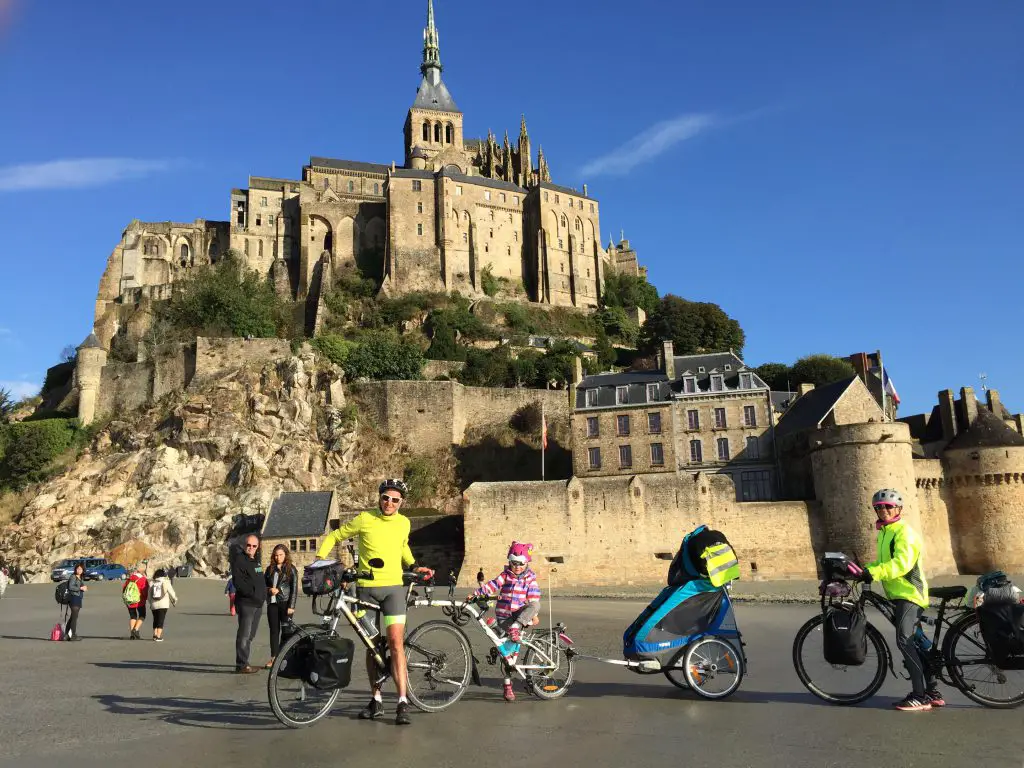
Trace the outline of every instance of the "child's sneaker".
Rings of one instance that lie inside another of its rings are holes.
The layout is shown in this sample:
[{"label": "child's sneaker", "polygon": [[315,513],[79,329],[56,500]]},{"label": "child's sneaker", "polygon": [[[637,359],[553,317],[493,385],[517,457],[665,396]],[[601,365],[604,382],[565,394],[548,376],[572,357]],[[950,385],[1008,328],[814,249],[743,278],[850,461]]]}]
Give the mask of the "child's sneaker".
[{"label": "child's sneaker", "polygon": [[925,698],[931,706],[933,708],[939,708],[944,707],[946,703],[942,695],[937,688],[933,688],[926,691]]},{"label": "child's sneaker", "polygon": [[926,695],[919,696],[912,693],[905,698],[894,705],[897,710],[904,711],[928,711],[932,709],[931,703]]},{"label": "child's sneaker", "polygon": [[513,688],[512,683],[505,683],[503,687],[503,697],[505,701],[510,702],[514,702],[516,698]]}]

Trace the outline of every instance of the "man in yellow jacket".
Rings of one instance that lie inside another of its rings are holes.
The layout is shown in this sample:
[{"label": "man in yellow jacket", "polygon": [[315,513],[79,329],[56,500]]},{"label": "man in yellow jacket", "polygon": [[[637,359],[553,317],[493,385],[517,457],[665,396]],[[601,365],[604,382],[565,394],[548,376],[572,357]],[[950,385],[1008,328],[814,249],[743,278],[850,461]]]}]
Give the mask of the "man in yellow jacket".
[{"label": "man in yellow jacket", "polygon": [[877,560],[864,567],[872,580],[880,582],[887,598],[893,603],[897,645],[904,658],[905,665],[910,675],[913,691],[894,706],[901,711],[924,711],[944,706],[945,702],[936,687],[935,679],[914,640],[915,630],[924,608],[928,607],[928,586],[923,569],[922,542],[918,533],[901,520],[903,501],[901,494],[894,489],[881,489],[872,497],[872,506],[877,518],[878,540]]},{"label": "man in yellow jacket", "polygon": [[[428,578],[433,576],[432,569],[414,566],[414,558],[409,546],[410,520],[398,512],[409,490],[401,479],[388,479],[380,484],[378,509],[361,513],[325,538],[317,553],[319,559],[330,557],[337,544],[349,538],[358,538],[358,571],[372,573],[373,579],[358,581],[358,595],[361,600],[372,600],[381,606],[383,628],[377,628],[386,633],[390,654],[392,673],[399,697],[396,712],[396,724],[405,725],[410,723],[407,695],[408,677],[404,645],[407,591],[403,584],[403,566],[422,573]],[[384,716],[381,689],[375,688],[368,706],[358,715],[362,719],[376,719]],[[372,682],[375,674],[372,654],[367,653],[367,668]],[[383,559],[383,567],[371,568],[370,560]]]}]

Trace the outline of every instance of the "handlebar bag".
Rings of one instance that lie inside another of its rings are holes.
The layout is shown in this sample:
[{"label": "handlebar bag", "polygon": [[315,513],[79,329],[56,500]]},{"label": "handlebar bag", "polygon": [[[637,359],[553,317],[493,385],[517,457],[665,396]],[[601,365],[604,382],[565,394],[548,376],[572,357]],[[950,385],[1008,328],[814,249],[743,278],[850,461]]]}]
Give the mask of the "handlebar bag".
[{"label": "handlebar bag", "polygon": [[351,639],[337,636],[315,638],[309,653],[304,681],[321,690],[330,690],[347,687],[350,683],[352,662],[355,655],[355,643]]},{"label": "handlebar bag", "polygon": [[867,621],[863,611],[858,608],[849,609],[830,605],[825,614],[823,628],[823,640],[824,658],[830,665],[857,666],[864,664],[867,652]]},{"label": "handlebar bag", "polygon": [[304,567],[302,579],[302,591],[304,595],[311,596],[327,595],[340,588],[342,581],[342,576],[345,570],[341,564],[336,562],[321,566],[309,565]]},{"label": "handlebar bag", "polygon": [[1015,670],[1024,670],[1024,604],[989,603],[987,599],[977,609],[981,632],[988,650],[997,666],[1002,669]]}]

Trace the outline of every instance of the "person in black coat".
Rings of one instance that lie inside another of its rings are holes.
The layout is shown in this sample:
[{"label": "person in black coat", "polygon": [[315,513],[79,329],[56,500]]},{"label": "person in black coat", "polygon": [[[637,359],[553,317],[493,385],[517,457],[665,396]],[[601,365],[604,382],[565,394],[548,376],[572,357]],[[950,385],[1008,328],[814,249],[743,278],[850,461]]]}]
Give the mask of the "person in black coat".
[{"label": "person in black coat", "polygon": [[270,668],[278,654],[281,643],[281,628],[289,622],[294,614],[297,601],[299,582],[297,570],[291,561],[289,549],[283,543],[274,547],[265,576],[267,592],[267,615],[270,634],[271,659],[265,667]]},{"label": "person in black coat", "polygon": [[231,562],[231,573],[236,592],[235,604],[238,621],[238,629],[236,635],[236,673],[247,674],[258,672],[259,669],[250,665],[249,660],[252,641],[257,633],[260,617],[267,592],[263,570],[257,557],[260,545],[259,538],[255,535],[251,534],[246,537],[243,549],[235,553]]}]

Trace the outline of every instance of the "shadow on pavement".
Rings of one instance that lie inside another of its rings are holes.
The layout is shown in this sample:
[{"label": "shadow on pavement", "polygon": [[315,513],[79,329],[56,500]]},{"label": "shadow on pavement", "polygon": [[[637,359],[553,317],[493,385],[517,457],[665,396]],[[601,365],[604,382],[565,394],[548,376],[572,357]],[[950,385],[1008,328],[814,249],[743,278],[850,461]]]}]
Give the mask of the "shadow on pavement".
[{"label": "shadow on pavement", "polygon": [[225,611],[215,612],[187,611],[178,611],[179,615],[198,616],[221,616],[232,619],[236,618]]},{"label": "shadow on pavement", "polygon": [[214,664],[195,662],[165,661],[123,661],[121,662],[92,662],[93,666],[103,668],[133,670],[157,670],[189,673],[194,674],[234,674],[234,665]]},{"label": "shadow on pavement", "polygon": [[[44,637],[40,636],[24,636],[0,635],[0,639],[19,640],[39,640],[47,642],[58,642],[50,640],[48,636]],[[84,642],[90,640],[127,640],[127,636],[109,636],[81,635],[81,641]]]},{"label": "shadow on pavement", "polygon": [[92,696],[111,713],[156,718],[169,723],[190,727],[221,729],[247,728],[264,730],[270,727],[283,728],[274,717],[265,702],[218,699],[203,699],[176,697],[141,697],[135,698],[109,694]]}]

